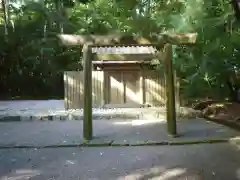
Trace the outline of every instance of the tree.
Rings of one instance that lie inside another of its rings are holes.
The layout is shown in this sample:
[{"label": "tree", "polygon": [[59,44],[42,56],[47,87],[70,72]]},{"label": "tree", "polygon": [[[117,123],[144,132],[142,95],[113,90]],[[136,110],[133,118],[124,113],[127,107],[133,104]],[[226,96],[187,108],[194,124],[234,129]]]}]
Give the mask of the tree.
[{"label": "tree", "polygon": [[[4,25],[1,29],[1,38],[5,38],[8,33],[8,42],[0,41],[1,57],[1,71],[4,75],[1,82],[7,92],[10,88],[12,93],[19,94],[20,88],[23,94],[31,94],[26,85],[21,85],[28,79],[34,84],[41,84],[41,86],[48,89],[54,94],[56,90],[54,83],[57,78],[60,83],[60,74],[65,70],[81,69],[81,54],[78,47],[61,47],[56,38],[56,34],[60,33],[77,34],[102,34],[122,32],[132,34],[142,34],[153,35],[165,32],[172,32],[176,33],[189,32],[198,32],[198,38],[197,43],[194,47],[188,48],[182,46],[176,47],[174,57],[175,64],[178,74],[181,78],[182,92],[186,97],[203,97],[208,96],[216,98],[221,98],[230,97],[234,100],[237,100],[237,93],[239,90],[239,71],[240,65],[238,61],[240,45],[239,34],[239,26],[235,19],[233,10],[227,1],[219,0],[205,1],[189,0],[184,1],[176,0],[165,1],[161,0],[143,0],[139,1],[133,0],[94,0],[82,1],[64,0],[60,1],[52,0],[38,1],[33,2],[25,0],[17,4],[11,0],[2,0]],[[39,93],[44,91],[39,90]]]},{"label": "tree", "polygon": [[8,0],[2,0],[1,4],[3,13],[4,25],[4,30],[6,38],[5,36],[6,39],[8,34],[8,30],[9,22],[10,22],[9,19],[9,4]]}]

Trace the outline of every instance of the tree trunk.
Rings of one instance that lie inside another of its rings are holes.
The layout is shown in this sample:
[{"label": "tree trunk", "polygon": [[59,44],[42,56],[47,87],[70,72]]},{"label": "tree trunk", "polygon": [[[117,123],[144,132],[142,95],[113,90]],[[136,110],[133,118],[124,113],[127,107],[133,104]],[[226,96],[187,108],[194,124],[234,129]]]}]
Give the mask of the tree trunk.
[{"label": "tree trunk", "polygon": [[230,97],[232,101],[236,102],[240,102],[239,94],[240,88],[235,84],[229,80],[227,80],[227,84],[229,88],[230,92]]},{"label": "tree trunk", "polygon": [[1,5],[2,5],[4,22],[5,36],[7,40],[8,32],[9,18],[9,6],[8,6],[9,4],[8,0],[2,0]]},{"label": "tree trunk", "polygon": [[56,11],[61,18],[60,17],[61,21],[59,22],[57,22],[58,28],[59,33],[63,33],[64,32],[62,20],[65,14],[64,10],[65,11],[63,4],[64,3],[60,0],[55,0],[55,5]]}]

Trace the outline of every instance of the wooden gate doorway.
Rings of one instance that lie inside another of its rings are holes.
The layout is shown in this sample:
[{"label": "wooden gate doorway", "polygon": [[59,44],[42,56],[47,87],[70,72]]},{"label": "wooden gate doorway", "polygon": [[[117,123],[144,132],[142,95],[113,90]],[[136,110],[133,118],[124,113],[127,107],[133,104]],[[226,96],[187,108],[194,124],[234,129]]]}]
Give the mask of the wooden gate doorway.
[{"label": "wooden gate doorway", "polygon": [[107,77],[108,77],[107,80],[106,84],[108,85],[106,89],[108,97],[107,96],[108,101],[107,104],[124,104],[128,105],[132,104],[141,104],[141,103],[139,95],[140,87],[139,81],[140,77],[140,70],[130,71],[131,70],[111,71],[110,70],[105,72]]}]

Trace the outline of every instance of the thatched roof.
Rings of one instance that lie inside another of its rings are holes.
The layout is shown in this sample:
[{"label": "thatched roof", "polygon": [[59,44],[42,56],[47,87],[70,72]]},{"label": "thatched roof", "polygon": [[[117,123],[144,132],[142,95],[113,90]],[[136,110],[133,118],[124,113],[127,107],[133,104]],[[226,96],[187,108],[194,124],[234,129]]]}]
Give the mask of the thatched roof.
[{"label": "thatched roof", "polygon": [[111,46],[97,47],[93,47],[92,50],[93,53],[102,54],[154,54],[158,51],[157,50],[154,46],[148,46],[134,45],[136,46],[130,45],[132,46]]},{"label": "thatched roof", "polygon": [[126,46],[128,45],[123,45],[121,46],[105,46],[93,47],[92,50],[93,54],[94,52],[94,56],[93,61],[122,61],[120,62],[126,61],[127,64],[127,61],[148,61],[153,59],[157,51],[157,50],[154,46],[150,46],[132,45]]}]

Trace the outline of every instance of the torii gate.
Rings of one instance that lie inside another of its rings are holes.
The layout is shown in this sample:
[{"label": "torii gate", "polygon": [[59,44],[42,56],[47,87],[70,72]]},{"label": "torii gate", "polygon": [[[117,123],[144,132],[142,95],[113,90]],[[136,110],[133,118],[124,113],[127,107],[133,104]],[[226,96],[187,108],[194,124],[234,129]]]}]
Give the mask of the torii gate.
[{"label": "torii gate", "polygon": [[[103,36],[93,35],[72,35],[62,34],[58,35],[61,42],[65,45],[79,45],[83,45],[84,81],[84,112],[83,131],[83,135],[85,140],[91,140],[93,136],[92,113],[92,63],[93,55],[97,52],[92,52],[93,48],[104,47],[112,47],[128,45],[133,46],[152,46],[159,47],[163,49],[164,61],[165,77],[167,102],[166,101],[167,117],[167,125],[169,134],[175,137],[177,136],[176,116],[175,103],[174,78],[173,74],[172,57],[172,45],[181,45],[193,44],[196,42],[197,34],[195,33],[190,33],[186,34],[162,34],[158,36],[145,37],[141,36],[129,36],[123,34],[117,35],[107,35]],[[127,44],[129,43],[120,44],[118,43],[128,38],[132,39],[137,43],[133,44]],[[160,59],[161,50],[156,53],[158,59]]]}]

